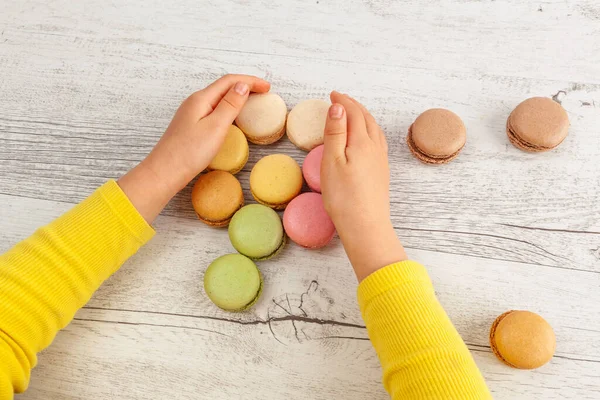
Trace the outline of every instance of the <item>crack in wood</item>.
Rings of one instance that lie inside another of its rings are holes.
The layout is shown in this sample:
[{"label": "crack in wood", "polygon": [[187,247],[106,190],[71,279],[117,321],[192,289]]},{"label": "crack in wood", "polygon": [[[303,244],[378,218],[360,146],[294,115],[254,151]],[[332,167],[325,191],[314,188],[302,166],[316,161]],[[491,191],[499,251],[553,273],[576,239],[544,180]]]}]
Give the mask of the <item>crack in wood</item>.
[{"label": "crack in wood", "polygon": [[553,228],[532,227],[506,223],[498,223],[498,225],[517,228],[529,230],[534,230],[554,232],[567,233],[581,234],[585,234],[600,235],[600,232],[592,231],[573,230]]},{"label": "crack in wood", "polygon": [[312,280],[309,285],[306,291],[301,294],[300,299],[300,304],[298,307],[303,313],[305,317],[309,315],[306,312],[303,308],[304,300],[304,296],[307,296],[309,293],[314,283],[315,287],[314,291],[318,290],[319,284],[317,280]]},{"label": "crack in wood", "polygon": [[124,312],[128,312],[148,314],[164,315],[202,319],[233,323],[241,325],[266,325],[275,322],[293,321],[298,322],[312,323],[313,324],[337,326],[362,329],[367,329],[364,325],[350,323],[333,320],[315,318],[293,315],[289,315],[281,317],[270,317],[269,313],[266,320],[262,319],[247,321],[218,317],[194,315],[188,314],[181,314],[153,311],[122,309],[107,308],[90,306],[84,306],[82,309]]},{"label": "crack in wood", "polygon": [[112,323],[124,325],[141,326],[145,326],[162,327],[171,328],[188,329],[202,331],[206,332],[213,333],[231,338],[233,337],[221,332],[203,328],[192,327],[188,326],[182,326],[166,324],[156,324],[141,322],[113,321],[115,320],[103,320],[83,318],[76,317],[72,320],[78,321],[95,322],[108,323]]}]

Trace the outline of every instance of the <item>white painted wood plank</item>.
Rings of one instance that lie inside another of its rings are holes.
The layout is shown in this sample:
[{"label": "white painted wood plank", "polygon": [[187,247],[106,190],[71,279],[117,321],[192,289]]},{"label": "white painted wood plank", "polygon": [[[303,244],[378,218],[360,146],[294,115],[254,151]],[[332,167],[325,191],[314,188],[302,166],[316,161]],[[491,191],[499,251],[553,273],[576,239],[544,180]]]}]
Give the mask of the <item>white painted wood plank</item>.
[{"label": "white painted wood plank", "polygon": [[[485,2],[442,0],[424,2],[416,0],[402,1],[378,0],[352,1],[255,1],[226,0],[217,2],[195,2],[191,0],[172,1],[167,7],[161,0],[118,2],[86,1],[84,5],[74,5],[67,0],[39,1],[9,4],[3,18],[6,28],[3,36],[9,40],[20,33],[44,36],[50,35],[82,40],[112,41],[132,48],[147,43],[168,47],[178,47],[192,50],[207,49],[214,53],[236,51],[248,55],[257,53],[287,57],[298,63],[308,63],[325,59],[376,66],[383,64],[426,70],[444,69],[453,72],[486,73],[533,78],[568,79],[600,83],[598,72],[600,61],[600,12],[596,1],[526,2],[516,0]],[[128,52],[122,54],[135,67],[135,54]]]}]

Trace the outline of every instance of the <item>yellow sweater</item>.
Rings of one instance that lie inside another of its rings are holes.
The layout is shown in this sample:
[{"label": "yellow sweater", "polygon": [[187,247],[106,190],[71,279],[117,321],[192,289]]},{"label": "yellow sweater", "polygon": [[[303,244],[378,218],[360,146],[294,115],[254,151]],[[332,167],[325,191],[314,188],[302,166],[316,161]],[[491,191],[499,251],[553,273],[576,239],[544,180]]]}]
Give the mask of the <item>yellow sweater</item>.
[{"label": "yellow sweater", "polygon": [[[50,345],[57,332],[71,321],[76,311],[84,305],[100,285],[153,236],[154,232],[137,211],[114,181],[110,181],[76,207],[0,256],[0,400],[13,399],[13,394],[25,391],[29,383],[30,371],[36,365],[38,352]],[[438,302],[425,269],[415,262],[402,262],[382,268],[364,280],[358,288],[359,301],[370,337],[382,363],[384,385],[394,399],[483,399],[491,397],[469,352]]]}]

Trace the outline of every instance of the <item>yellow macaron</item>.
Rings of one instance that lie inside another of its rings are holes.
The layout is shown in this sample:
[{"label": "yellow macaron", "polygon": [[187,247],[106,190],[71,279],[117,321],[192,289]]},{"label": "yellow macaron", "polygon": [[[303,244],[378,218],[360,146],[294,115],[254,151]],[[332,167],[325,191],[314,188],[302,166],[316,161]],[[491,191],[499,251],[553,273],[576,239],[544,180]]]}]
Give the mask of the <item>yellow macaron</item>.
[{"label": "yellow macaron", "polygon": [[243,132],[237,127],[232,124],[229,128],[223,144],[217,154],[208,166],[208,170],[220,170],[235,174],[242,170],[248,160],[249,154],[249,148],[247,140]]},{"label": "yellow macaron", "polygon": [[296,161],[289,156],[282,154],[275,154],[264,157],[258,161],[251,171],[250,180],[250,187],[253,197],[260,203],[277,210],[285,209],[288,203],[300,193],[303,181],[301,169]]},{"label": "yellow macaron", "polygon": [[233,216],[244,204],[244,199],[241,185],[237,178],[228,172],[222,171],[213,171],[208,173],[201,175],[196,182],[192,191],[192,205],[199,219],[207,225],[215,227],[222,227],[228,225]]}]

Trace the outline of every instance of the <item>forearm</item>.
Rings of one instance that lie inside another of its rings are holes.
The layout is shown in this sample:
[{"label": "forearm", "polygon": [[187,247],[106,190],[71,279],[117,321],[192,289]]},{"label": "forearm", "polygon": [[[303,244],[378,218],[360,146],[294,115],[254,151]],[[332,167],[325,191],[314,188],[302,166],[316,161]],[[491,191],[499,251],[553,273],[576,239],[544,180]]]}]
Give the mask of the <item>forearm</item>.
[{"label": "forearm", "polygon": [[382,268],[363,280],[358,289],[359,304],[372,342],[382,364],[384,386],[393,399],[454,398],[467,399],[487,399],[491,397],[484,381],[469,351],[436,298],[432,285],[424,268],[415,262],[405,261]]},{"label": "forearm", "polygon": [[74,208],[47,226],[38,230],[29,238],[19,243],[0,257],[0,370],[0,399],[8,398],[12,391],[20,392],[26,389],[29,378],[29,371],[36,363],[36,354],[50,344],[57,332],[69,323],[77,310],[87,302],[95,290],[133,254],[152,237],[154,231],[140,215],[116,183],[112,180]]}]

